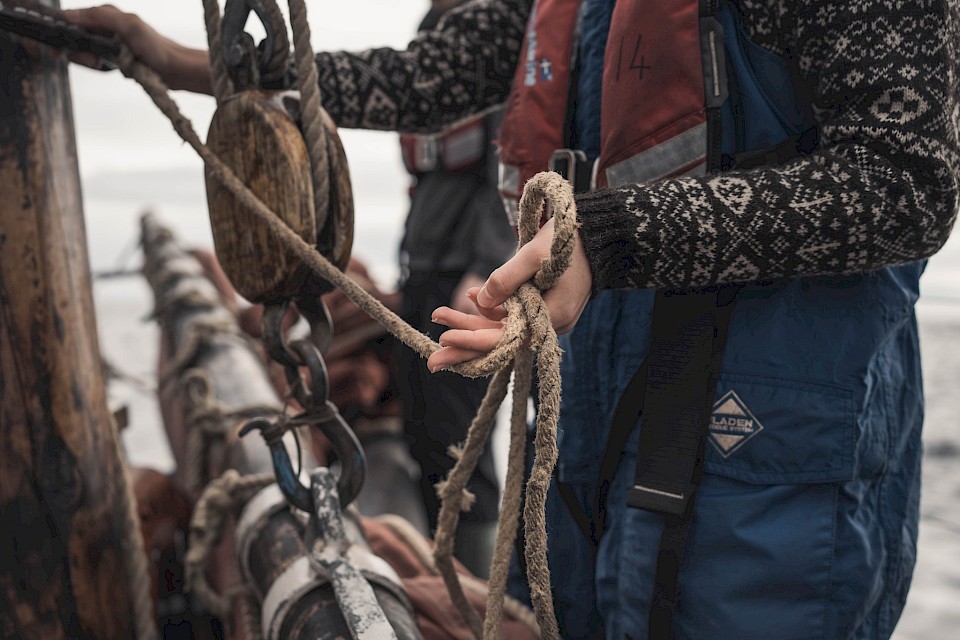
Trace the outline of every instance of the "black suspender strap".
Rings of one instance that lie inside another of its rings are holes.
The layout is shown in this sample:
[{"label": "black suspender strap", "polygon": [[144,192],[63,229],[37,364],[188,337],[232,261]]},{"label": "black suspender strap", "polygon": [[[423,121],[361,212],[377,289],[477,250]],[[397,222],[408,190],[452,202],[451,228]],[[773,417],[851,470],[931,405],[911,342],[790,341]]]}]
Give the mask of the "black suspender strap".
[{"label": "black suspender strap", "polygon": [[575,523],[583,535],[592,542],[595,548],[599,546],[599,530],[596,524],[596,519],[591,517],[587,512],[580,504],[570,485],[561,481],[555,475],[554,479],[560,497],[566,506]]},{"label": "black suspender strap", "polygon": [[638,450],[634,484],[627,497],[628,506],[662,514],[665,520],[659,546],[655,582],[649,618],[649,640],[665,640],[669,638],[677,587],[677,580],[693,508],[693,498],[701,478],[709,423],[731,315],[740,285],[723,285],[687,292],[657,291],[653,315],[650,349],[646,358],[628,383],[617,406],[600,470],[592,513],[585,512],[569,488],[558,483],[561,496],[583,534],[596,543],[602,538],[607,494],[630,434],[642,413],[644,417]]},{"label": "black suspender strap", "polygon": [[796,135],[790,137],[779,144],[764,148],[733,154],[719,154],[719,171],[742,170],[747,170],[764,166],[782,164],[797,157],[809,155],[819,147],[819,130],[817,126],[813,126]]},{"label": "black suspender strap", "polygon": [[643,409],[644,392],[647,381],[647,363],[645,359],[627,385],[621,395],[617,406],[599,470],[599,476],[595,487],[593,529],[598,540],[603,536],[605,524],[604,519],[607,496],[615,475],[628,439]]},{"label": "black suspender strap", "polygon": [[681,293],[658,290],[654,308],[650,350],[645,363],[647,381],[641,406],[644,416],[639,445],[634,483],[627,500],[629,507],[644,509],[665,515],[665,524],[659,546],[655,584],[649,620],[649,640],[666,640],[669,636],[677,588],[677,578],[688,533],[695,495],[702,474],[707,432],[730,318],[739,286],[720,286]]}]

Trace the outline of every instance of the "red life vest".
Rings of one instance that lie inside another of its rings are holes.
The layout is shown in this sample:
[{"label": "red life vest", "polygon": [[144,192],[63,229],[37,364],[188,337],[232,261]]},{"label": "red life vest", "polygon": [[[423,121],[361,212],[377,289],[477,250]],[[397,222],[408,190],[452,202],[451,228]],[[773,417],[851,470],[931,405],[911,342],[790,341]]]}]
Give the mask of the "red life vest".
[{"label": "red life vest", "polygon": [[441,169],[449,171],[459,171],[471,167],[483,158],[487,150],[488,142],[486,126],[486,116],[482,115],[460,122],[438,134],[429,135],[411,134],[401,134],[400,141],[403,160],[407,171],[414,175]]},{"label": "red life vest", "polygon": [[[615,5],[605,53],[602,87],[601,154],[592,168],[592,187],[612,186],[705,172],[707,153],[705,74],[711,79],[710,97],[720,99],[720,84],[715,80],[722,41],[717,33],[706,28],[702,39],[698,0],[664,0],[642,3],[635,0],[622,0]],[[512,221],[516,221],[517,201],[526,181],[537,173],[547,169],[554,152],[565,148],[566,111],[571,93],[571,62],[581,0],[537,0],[532,8],[500,135],[500,192]]]}]

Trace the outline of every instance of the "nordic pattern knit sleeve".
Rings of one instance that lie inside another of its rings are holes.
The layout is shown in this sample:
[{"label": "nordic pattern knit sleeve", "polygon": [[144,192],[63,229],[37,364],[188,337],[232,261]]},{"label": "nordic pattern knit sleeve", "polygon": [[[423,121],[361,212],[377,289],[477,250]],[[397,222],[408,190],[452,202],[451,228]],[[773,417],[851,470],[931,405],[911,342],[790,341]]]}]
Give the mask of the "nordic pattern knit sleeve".
[{"label": "nordic pattern knit sleeve", "polygon": [[946,242],[958,209],[958,155],[958,44],[960,40],[957,3],[941,0],[740,0],[746,29],[757,44],[794,59],[814,90],[821,145],[813,155],[779,166],[600,191],[577,198],[581,232],[596,288],[680,287],[796,276],[861,272],[929,257]]},{"label": "nordic pattern knit sleeve", "polygon": [[418,133],[432,132],[505,101],[516,67],[531,0],[475,0],[447,12],[434,30],[422,32],[405,50],[374,49],[358,53],[337,52],[317,54],[317,62],[324,105],[338,126]]}]

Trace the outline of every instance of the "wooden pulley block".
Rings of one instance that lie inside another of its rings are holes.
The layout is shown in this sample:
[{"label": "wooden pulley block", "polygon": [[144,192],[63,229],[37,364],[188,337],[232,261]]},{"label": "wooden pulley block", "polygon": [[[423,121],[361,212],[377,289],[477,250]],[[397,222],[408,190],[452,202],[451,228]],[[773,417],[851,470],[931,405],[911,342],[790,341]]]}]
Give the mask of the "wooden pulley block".
[{"label": "wooden pulley block", "polygon": [[325,111],[322,114],[324,124],[328,132],[328,155],[330,171],[330,205],[326,223],[323,229],[318,230],[318,245],[342,271],[346,269],[350,258],[354,236],[354,204],[351,180],[345,151],[333,121]]},{"label": "wooden pulley block", "polygon": [[[346,266],[352,244],[353,202],[345,158],[334,127],[328,117],[324,119],[331,137],[329,148],[338,150],[339,157],[330,159],[330,172],[344,175],[331,175],[331,206],[324,229],[318,229],[313,207],[313,190],[308,152],[298,127],[285,105],[291,94],[255,90],[239,93],[220,104],[211,122],[207,144],[236,174],[240,180],[305,241],[316,247],[319,233],[327,257],[342,269]],[[272,236],[266,224],[244,206],[207,170],[206,182],[209,213],[217,257],[238,293],[254,303],[278,301],[295,297],[303,291],[317,288],[314,278],[306,265]],[[327,243],[327,237],[336,239]]]}]

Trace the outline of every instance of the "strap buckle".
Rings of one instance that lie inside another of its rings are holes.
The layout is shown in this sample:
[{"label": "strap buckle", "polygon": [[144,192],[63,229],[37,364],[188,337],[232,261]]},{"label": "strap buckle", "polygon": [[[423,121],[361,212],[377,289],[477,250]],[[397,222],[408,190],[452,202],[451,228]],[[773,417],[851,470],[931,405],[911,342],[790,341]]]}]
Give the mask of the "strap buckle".
[{"label": "strap buckle", "polygon": [[584,151],[577,149],[570,149],[564,148],[555,150],[548,161],[548,169],[558,174],[572,184],[575,193],[581,193],[589,191],[596,187],[596,173],[597,161],[590,162]]},{"label": "strap buckle", "polygon": [[431,135],[415,136],[413,160],[415,168],[418,172],[428,172],[437,169],[439,165],[439,155],[438,142],[436,137]]}]

